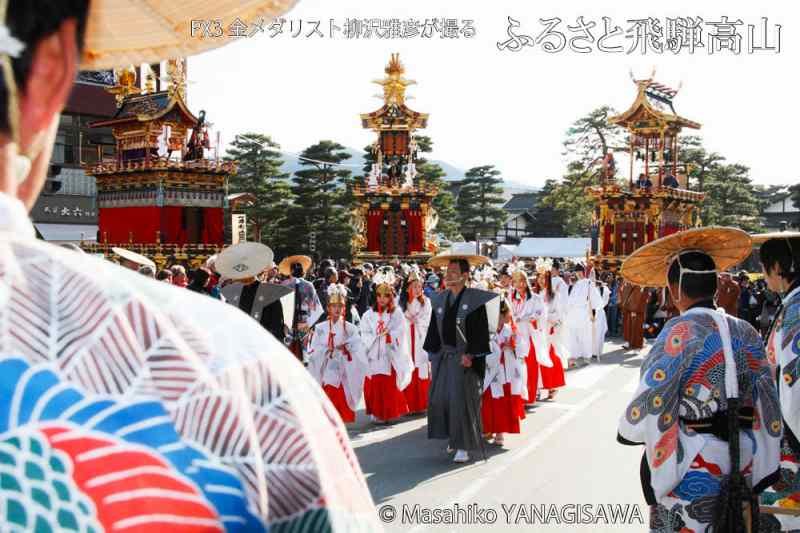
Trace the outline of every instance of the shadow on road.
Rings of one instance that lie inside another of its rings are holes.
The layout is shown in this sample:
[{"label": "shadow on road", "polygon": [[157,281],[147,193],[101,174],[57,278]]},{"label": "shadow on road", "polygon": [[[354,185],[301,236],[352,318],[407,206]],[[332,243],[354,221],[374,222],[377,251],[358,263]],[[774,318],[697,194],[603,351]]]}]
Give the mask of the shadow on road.
[{"label": "shadow on road", "polygon": [[[427,425],[384,440],[380,440],[358,447],[355,451],[375,502],[380,503],[406,491],[412,490],[419,485],[434,478],[456,474],[465,469],[472,469],[483,464],[483,457],[480,451],[470,452],[471,462],[464,464],[452,463],[452,456],[446,453],[447,440],[428,440],[427,435]],[[487,443],[485,447],[487,457],[491,463],[491,457],[510,451]]]}]

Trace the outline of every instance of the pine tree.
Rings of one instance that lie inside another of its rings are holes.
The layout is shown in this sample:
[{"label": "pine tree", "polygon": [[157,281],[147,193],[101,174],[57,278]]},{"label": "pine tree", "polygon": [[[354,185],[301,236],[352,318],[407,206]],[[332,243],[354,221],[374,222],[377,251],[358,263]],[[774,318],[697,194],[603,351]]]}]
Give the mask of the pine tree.
[{"label": "pine tree", "polygon": [[347,186],[352,172],[337,165],[350,158],[343,145],[328,140],[324,140],[307,148],[301,153],[300,162],[302,169],[295,172],[295,177],[291,188],[294,200],[288,214],[288,224],[292,231],[293,243],[293,253],[302,253],[321,258],[350,258],[352,233]]},{"label": "pine tree", "polygon": [[536,209],[534,213],[534,223],[530,224],[528,231],[533,237],[564,237],[567,233],[567,214],[564,210],[557,208],[558,198],[558,189],[560,185],[556,180],[548,179],[542,189],[537,194]]},{"label": "pine tree", "polygon": [[291,198],[291,194],[286,174],[281,173],[280,169],[283,162],[281,158],[280,145],[266,135],[250,132],[236,136],[226,153],[224,160],[235,160],[239,162],[237,174],[229,179],[229,193],[249,192],[256,196],[257,200],[253,206],[240,209],[247,215],[248,225],[248,234],[251,240],[264,243],[271,247],[276,255],[286,253],[289,243],[286,233],[286,217]]},{"label": "pine tree", "polygon": [[[459,234],[459,227],[456,214],[455,199],[447,189],[446,174],[440,165],[429,161],[423,156],[418,156],[416,164],[419,179],[423,179],[428,183],[437,186],[439,191],[432,204],[438,215],[438,223],[434,231],[448,239],[455,239]],[[429,136],[415,136],[418,146],[418,154],[430,154],[433,149],[433,142]]]},{"label": "pine tree", "polygon": [[563,232],[565,236],[576,237],[585,237],[589,235],[592,211],[594,204],[591,197],[587,194],[586,189],[594,183],[594,177],[591,171],[586,169],[583,163],[578,160],[568,164],[567,173],[560,182],[552,184],[547,190],[542,193],[541,205],[552,210],[557,213],[563,225]]},{"label": "pine tree", "polygon": [[679,161],[684,164],[689,168],[689,186],[695,190],[701,192],[706,192],[706,187],[705,182],[710,173],[714,171],[726,158],[716,152],[708,153],[702,145],[702,139],[698,136],[686,136],[684,137],[679,137]]},{"label": "pine tree", "polygon": [[791,194],[791,198],[795,207],[800,209],[800,184],[797,184],[790,187],[789,190]]},{"label": "pine tree", "polygon": [[472,168],[467,172],[461,186],[457,202],[457,214],[463,236],[470,240],[474,240],[478,232],[482,238],[494,237],[506,218],[506,212],[501,208],[505,201],[502,196],[503,188],[499,170],[495,169],[493,165],[486,165]]},{"label": "pine tree", "polygon": [[602,106],[575,121],[567,131],[567,136],[563,143],[565,151],[564,155],[570,156],[572,160],[582,162],[586,168],[594,167],[608,152],[627,152],[629,148],[627,134],[623,128],[609,124],[608,118],[617,114],[615,110],[608,106]]},{"label": "pine tree", "polygon": [[705,186],[706,198],[702,205],[701,216],[704,225],[734,226],[749,232],[756,232],[763,228],[760,218],[759,200],[755,194],[755,190],[749,175],[749,170],[746,166],[738,164],[717,165],[706,177]]}]

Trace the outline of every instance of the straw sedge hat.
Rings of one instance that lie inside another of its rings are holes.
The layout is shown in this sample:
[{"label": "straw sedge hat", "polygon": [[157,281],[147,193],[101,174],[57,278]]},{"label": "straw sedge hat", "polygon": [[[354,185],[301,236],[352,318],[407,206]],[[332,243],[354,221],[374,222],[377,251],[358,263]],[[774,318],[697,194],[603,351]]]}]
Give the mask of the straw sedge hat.
[{"label": "straw sedge hat", "polygon": [[430,259],[428,264],[434,267],[442,267],[446,266],[453,261],[466,260],[472,268],[489,263],[489,258],[484,256],[465,254],[455,254],[443,253]]},{"label": "straw sedge hat", "polygon": [[125,0],[91,0],[87,26],[84,53],[80,67],[85,70],[94,70],[126,66],[130,64],[153,63],[172,57],[184,57],[212,49],[237,40],[241,32],[246,37],[263,33],[259,28],[266,29],[274,18],[288,12],[298,0],[148,0],[144,2]]},{"label": "straw sedge hat", "polygon": [[303,269],[304,274],[308,272],[312,264],[312,260],[309,256],[301,255],[294,255],[285,258],[281,261],[278,268],[280,274],[287,276],[291,276],[291,266],[296,263],[300,263]]},{"label": "straw sedge hat", "polygon": [[728,270],[747,258],[752,251],[752,241],[749,235],[741,229],[728,227],[703,227],[684,231],[659,239],[640,248],[625,260],[621,269],[622,276],[627,280],[637,285],[648,287],[667,287],[667,272],[674,258],[683,252],[696,251],[702,252],[713,258],[717,271]]},{"label": "straw sedge hat", "polygon": [[800,238],[800,232],[794,231],[782,231],[778,232],[775,232],[759,234],[752,234],[751,238],[754,245],[759,245],[764,243],[770,240],[777,239],[791,239]]}]

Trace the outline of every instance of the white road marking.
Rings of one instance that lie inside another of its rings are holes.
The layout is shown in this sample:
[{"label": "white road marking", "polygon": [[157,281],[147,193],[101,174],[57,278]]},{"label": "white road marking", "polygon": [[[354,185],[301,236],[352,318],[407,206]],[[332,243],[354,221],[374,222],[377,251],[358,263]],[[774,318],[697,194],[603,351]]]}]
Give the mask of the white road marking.
[{"label": "white road marking", "polygon": [[[487,484],[496,479],[511,466],[520,462],[525,456],[530,454],[542,445],[548,439],[590,406],[598,399],[607,393],[598,391],[592,394],[582,402],[547,426],[523,447],[514,452],[498,457],[492,458],[492,469],[469,485],[451,501],[439,507],[446,509],[454,507],[456,503],[463,504],[471,500]],[[419,524],[411,529],[409,533],[418,533],[428,529],[429,524]]]},{"label": "white road marking", "polygon": [[607,375],[620,367],[615,364],[599,364],[593,363],[586,367],[571,371],[566,377],[566,383],[565,388],[590,389],[594,389],[597,383],[607,376]]}]

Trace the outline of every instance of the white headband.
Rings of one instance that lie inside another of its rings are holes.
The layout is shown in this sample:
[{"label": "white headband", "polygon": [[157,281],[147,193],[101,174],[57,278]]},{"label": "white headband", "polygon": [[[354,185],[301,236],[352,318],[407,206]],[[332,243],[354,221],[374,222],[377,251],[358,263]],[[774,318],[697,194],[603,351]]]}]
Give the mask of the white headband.
[{"label": "white headband", "polygon": [[718,274],[718,269],[708,270],[695,270],[686,268],[682,265],[680,257],[686,253],[696,252],[708,255],[707,253],[701,250],[693,249],[688,250],[684,250],[680,252],[669,262],[668,272],[675,260],[678,260],[679,269],[678,292],[678,298],[676,299],[676,303],[680,303],[682,296],[682,282],[684,274]]},{"label": "white headband", "polygon": [[16,58],[20,56],[19,55],[25,48],[25,44],[13,36],[7,26],[3,24],[0,24],[0,53]]}]

